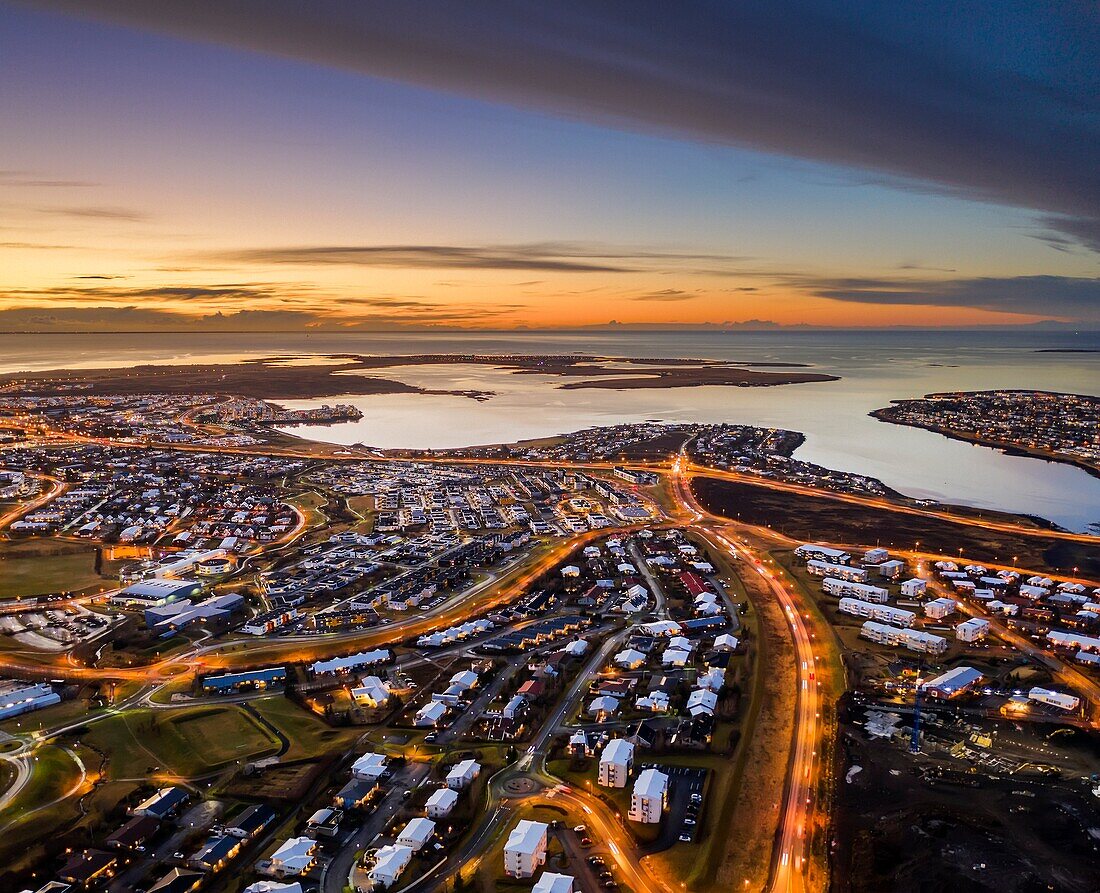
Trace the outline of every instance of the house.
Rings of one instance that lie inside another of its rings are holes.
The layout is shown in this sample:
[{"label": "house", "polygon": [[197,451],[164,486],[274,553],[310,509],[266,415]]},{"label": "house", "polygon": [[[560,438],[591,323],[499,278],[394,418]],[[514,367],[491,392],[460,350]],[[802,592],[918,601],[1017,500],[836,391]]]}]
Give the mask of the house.
[{"label": "house", "polygon": [[913,578],[900,583],[901,596],[908,598],[915,598],[922,597],[926,591],[927,587],[927,582],[919,578]]},{"label": "house", "polygon": [[131,814],[137,816],[151,816],[159,820],[163,820],[173,815],[183,805],[189,801],[190,795],[187,790],[181,787],[167,787],[161,789],[131,810]]},{"label": "house", "polygon": [[369,873],[369,878],[376,887],[388,888],[395,883],[408,866],[414,854],[412,848],[399,844],[394,844],[381,847],[376,853],[374,866]]},{"label": "house", "polygon": [[152,886],[148,888],[147,893],[190,893],[198,888],[204,881],[206,876],[202,873],[178,868],[174,868]]},{"label": "house", "polygon": [[438,819],[447,817],[458,802],[459,796],[458,792],[448,787],[444,787],[435,791],[427,801],[425,805],[425,811],[428,818]]},{"label": "house", "polygon": [[617,653],[613,659],[614,663],[621,668],[631,670],[641,667],[645,662],[645,655],[642,653],[632,648],[627,648]]},{"label": "house", "polygon": [[323,808],[313,813],[307,821],[306,828],[306,835],[316,838],[321,837],[331,839],[339,833],[340,825],[344,814],[340,809]]},{"label": "house", "polygon": [[625,787],[633,765],[634,757],[634,746],[623,739],[617,738],[609,742],[601,753],[598,770],[598,783],[603,787],[621,788]]},{"label": "house", "polygon": [[245,809],[236,819],[226,823],[225,830],[227,834],[244,839],[250,839],[266,828],[277,818],[276,812],[269,806],[265,804],[255,804]]},{"label": "house", "polygon": [[520,820],[510,832],[504,847],[504,871],[509,876],[519,878],[533,877],[537,868],[546,862],[548,824],[529,820]]},{"label": "house", "polygon": [[308,872],[314,866],[317,842],[310,838],[305,836],[288,839],[271,855],[269,869],[276,877],[300,876]]},{"label": "house", "polygon": [[106,844],[114,849],[143,851],[146,844],[156,833],[160,827],[160,822],[157,818],[147,815],[133,817],[107,837]]},{"label": "house", "polygon": [[69,858],[59,872],[58,876],[62,881],[81,887],[91,886],[105,881],[113,876],[118,865],[118,856],[104,851],[92,849],[77,853]]},{"label": "house", "polygon": [[739,640],[734,636],[727,633],[723,633],[715,638],[713,647],[717,650],[732,651],[736,650],[739,644]]},{"label": "house", "polygon": [[528,701],[523,695],[517,694],[510,699],[504,707],[501,714],[504,720],[514,720],[526,708]]},{"label": "house", "polygon": [[188,859],[188,864],[197,869],[210,872],[217,872],[224,868],[232,858],[236,856],[242,845],[242,840],[236,836],[225,834],[211,836],[197,852]]},{"label": "house", "polygon": [[588,642],[584,639],[577,639],[568,643],[563,650],[570,656],[575,657],[583,656],[587,652],[588,646]]},{"label": "house", "polygon": [[717,694],[709,689],[696,688],[689,696],[686,706],[688,713],[693,717],[704,715],[713,715],[717,704],[718,698]]},{"label": "house", "polygon": [[426,704],[417,711],[414,720],[414,725],[418,727],[435,727],[447,713],[448,709],[447,705],[439,701],[433,701]]},{"label": "house", "polygon": [[396,839],[397,844],[410,847],[414,852],[419,850],[434,836],[436,827],[435,822],[428,818],[418,817],[409,821],[400,832]]},{"label": "house", "polygon": [[690,658],[690,652],[670,647],[665,650],[662,655],[662,665],[666,667],[681,667],[685,666]]},{"label": "house", "polygon": [[660,821],[665,807],[668,789],[668,776],[658,770],[651,768],[643,771],[636,780],[633,788],[628,818],[634,821],[644,823],[656,823]]},{"label": "house", "polygon": [[378,788],[377,780],[366,778],[354,778],[344,785],[333,798],[333,803],[335,807],[347,810],[358,808],[364,805]]},{"label": "house", "polygon": [[304,893],[299,882],[285,883],[271,881],[260,881],[250,885],[243,890],[243,893]]},{"label": "house", "polygon": [[391,693],[389,685],[377,676],[368,676],[362,680],[359,686],[351,690],[351,696],[357,704],[372,708],[384,706],[389,700]]},{"label": "house", "polygon": [[356,759],[351,768],[353,777],[366,780],[375,781],[382,777],[386,770],[387,759],[384,755],[372,752],[368,752]]},{"label": "house", "polygon": [[536,882],[532,889],[532,893],[573,893],[574,887],[574,877],[547,871],[544,871]]},{"label": "house", "polygon": [[478,674],[471,670],[456,672],[450,679],[450,686],[458,686],[463,691],[475,688],[478,684],[479,678]]},{"label": "house", "polygon": [[654,691],[649,694],[638,698],[635,705],[638,710],[646,710],[656,713],[667,712],[670,708],[670,700],[667,692],[659,691]]},{"label": "house", "polygon": [[725,683],[725,670],[723,667],[713,666],[705,673],[698,675],[696,682],[696,686],[716,693],[719,692]]},{"label": "house", "polygon": [[607,696],[601,696],[594,699],[589,705],[587,709],[587,714],[597,717],[598,722],[599,721],[617,712],[620,704],[619,700],[613,697]]},{"label": "house", "polygon": [[481,767],[479,763],[471,759],[467,759],[456,764],[451,768],[446,777],[446,786],[453,790],[463,790],[479,775]]}]

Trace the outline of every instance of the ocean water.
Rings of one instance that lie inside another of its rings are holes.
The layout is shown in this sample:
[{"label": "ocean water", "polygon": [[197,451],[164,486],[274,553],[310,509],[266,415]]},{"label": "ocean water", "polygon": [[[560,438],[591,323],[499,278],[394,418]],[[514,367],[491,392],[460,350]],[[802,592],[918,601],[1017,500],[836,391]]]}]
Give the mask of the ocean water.
[{"label": "ocean water", "polygon": [[[636,332],[374,334],[146,335],[0,335],[0,371],[216,361],[261,356],[359,352],[394,355],[424,353],[585,354],[651,357],[692,357],[750,362],[803,363],[841,378],[837,381],[759,388],[710,387],[616,391],[597,389],[561,390],[558,376],[517,375],[489,366],[457,365],[396,368],[370,373],[430,389],[491,391],[495,396],[482,402],[459,396],[409,394],[327,398],[356,404],[364,413],[362,421],[331,426],[297,427],[292,433],[336,443],[360,443],[385,448],[442,448],[505,442],[560,433],[594,425],[646,420],[738,423],[782,427],[805,432],[807,439],[795,456],[829,467],[868,474],[911,496],[1042,516],[1075,531],[1100,521],[1100,479],[1072,466],[1015,456],[871,418],[868,413],[892,401],[944,390],[1026,388],[1100,394],[1100,351],[1100,342],[1098,333],[878,331],[874,332],[794,331],[766,332]],[[290,401],[287,405],[308,406],[321,401]]]}]

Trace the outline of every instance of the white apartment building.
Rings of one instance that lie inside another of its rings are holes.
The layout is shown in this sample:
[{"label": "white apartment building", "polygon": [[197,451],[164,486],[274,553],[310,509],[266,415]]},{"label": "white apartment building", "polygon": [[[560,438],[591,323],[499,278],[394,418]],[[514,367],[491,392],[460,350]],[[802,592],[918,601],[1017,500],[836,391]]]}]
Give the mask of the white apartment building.
[{"label": "white apartment building", "polygon": [[598,770],[598,783],[603,787],[622,788],[626,786],[633,765],[634,755],[634,745],[624,739],[617,738],[608,743],[601,754]]},{"label": "white apartment building", "polygon": [[846,581],[830,577],[823,580],[823,590],[828,594],[839,597],[848,596],[871,602],[882,603],[887,602],[889,595],[888,590],[884,588],[862,583]]},{"label": "white apartment building", "polygon": [[888,605],[871,603],[852,598],[846,597],[840,599],[838,607],[842,613],[867,618],[881,622],[906,627],[912,626],[916,616],[913,612]]},{"label": "white apartment building", "polygon": [[863,624],[860,635],[876,643],[906,648],[919,653],[940,654],[945,653],[949,645],[945,638],[921,631],[888,625],[870,620]]},{"label": "white apartment building", "polygon": [[544,864],[546,857],[548,824],[529,820],[520,820],[510,832],[504,847],[504,870],[507,875],[518,878],[533,877],[538,867]]},{"label": "white apartment building", "polygon": [[667,775],[651,768],[643,771],[636,780],[632,792],[630,809],[628,815],[631,820],[642,823],[657,823],[661,820],[666,803],[669,780]]}]

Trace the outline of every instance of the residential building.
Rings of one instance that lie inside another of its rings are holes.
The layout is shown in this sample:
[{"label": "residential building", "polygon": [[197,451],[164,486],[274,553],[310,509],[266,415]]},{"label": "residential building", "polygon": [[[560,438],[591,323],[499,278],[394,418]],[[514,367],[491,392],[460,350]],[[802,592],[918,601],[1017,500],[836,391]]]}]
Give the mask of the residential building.
[{"label": "residential building", "polygon": [[669,779],[667,775],[655,769],[651,768],[643,771],[636,780],[633,788],[628,816],[631,820],[642,823],[657,823],[661,820],[666,803]]},{"label": "residential building", "polygon": [[529,820],[520,820],[511,830],[504,846],[504,870],[507,875],[518,878],[533,877],[537,868],[545,863],[547,846],[548,824]]},{"label": "residential building", "polygon": [[616,788],[622,788],[626,786],[634,762],[634,746],[622,738],[617,738],[611,740],[605,747],[601,754],[598,769],[598,783],[602,786]]}]

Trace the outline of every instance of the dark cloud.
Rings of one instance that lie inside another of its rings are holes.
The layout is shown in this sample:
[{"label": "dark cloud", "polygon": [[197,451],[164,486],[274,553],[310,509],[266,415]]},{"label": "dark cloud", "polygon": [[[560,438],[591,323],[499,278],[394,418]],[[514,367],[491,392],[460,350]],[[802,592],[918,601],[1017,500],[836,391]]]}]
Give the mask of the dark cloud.
[{"label": "dark cloud", "polygon": [[96,186],[100,184],[87,181],[43,178],[38,176],[35,172],[12,170],[0,170],[0,186],[56,188],[82,188]]},{"label": "dark cloud", "polygon": [[987,277],[941,280],[874,278],[855,278],[815,279],[796,277],[791,283],[818,297],[841,301],[885,305],[929,305],[943,307],[958,307],[1055,317],[1086,322],[1100,322],[1100,278],[1081,278],[1054,276],[1020,276],[1016,277]]},{"label": "dark cloud", "polygon": [[460,328],[472,326],[486,319],[501,316],[505,311],[494,309],[471,312],[441,310],[432,314],[381,313],[358,317],[338,317],[312,310],[254,309],[225,310],[194,316],[171,310],[133,306],[78,307],[34,305],[0,310],[0,332],[173,331],[195,332],[206,331],[236,332],[279,331],[389,331]]},{"label": "dark cloud", "polygon": [[63,217],[100,219],[130,222],[141,222],[149,219],[148,215],[141,212],[123,208],[88,206],[79,206],[77,207],[44,207],[38,209],[40,213]]},{"label": "dark cloud", "polygon": [[820,0],[778,0],[768,3],[625,3],[620,0],[563,0],[545,5],[492,0],[479,3],[330,0],[191,0],[187,3],[152,3],[145,0],[37,0],[34,5],[100,17],[583,119],[734,145],[866,170],[899,181],[1051,214],[1050,225],[1095,248],[1100,213],[1100,19],[1090,3],[1038,4],[1017,0],[962,4],[941,0],[907,6],[870,0],[841,4]]},{"label": "dark cloud", "polygon": [[699,264],[714,265],[719,273],[729,273],[744,257],[627,249],[566,243],[545,242],[513,245],[458,246],[442,245],[380,245],[312,246],[257,248],[202,255],[206,260],[224,263],[312,265],[349,265],[371,267],[500,270],[525,270],[545,272],[612,273],[635,272],[669,266],[679,272],[717,272],[698,268]]},{"label": "dark cloud", "polygon": [[114,286],[60,286],[37,289],[12,289],[0,294],[7,302],[31,299],[44,299],[74,303],[124,303],[133,301],[166,302],[212,301],[235,302],[284,298],[293,292],[280,286],[261,283],[228,283],[226,284],[204,285],[126,287]]},{"label": "dark cloud", "polygon": [[631,300],[646,302],[680,302],[694,299],[699,296],[694,293],[676,289],[665,289],[636,296]]}]

